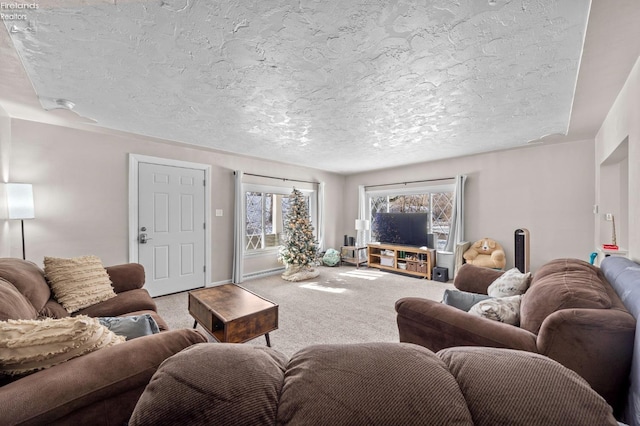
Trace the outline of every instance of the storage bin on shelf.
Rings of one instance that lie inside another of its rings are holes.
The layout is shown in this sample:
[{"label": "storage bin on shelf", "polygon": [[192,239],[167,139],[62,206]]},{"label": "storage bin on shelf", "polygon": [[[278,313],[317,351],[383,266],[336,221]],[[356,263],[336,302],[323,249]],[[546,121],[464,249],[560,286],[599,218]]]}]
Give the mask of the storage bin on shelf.
[{"label": "storage bin on shelf", "polygon": [[382,256],[381,254],[380,259],[380,264],[384,266],[394,267],[394,257],[392,256]]}]

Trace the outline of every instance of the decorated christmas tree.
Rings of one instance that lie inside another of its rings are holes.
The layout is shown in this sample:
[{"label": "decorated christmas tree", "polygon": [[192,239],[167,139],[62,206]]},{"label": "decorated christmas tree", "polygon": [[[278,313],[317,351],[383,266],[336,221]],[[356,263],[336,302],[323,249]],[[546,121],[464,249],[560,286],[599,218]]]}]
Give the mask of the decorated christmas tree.
[{"label": "decorated christmas tree", "polygon": [[286,269],[282,276],[285,279],[291,281],[298,281],[315,277],[320,273],[312,267],[315,265],[317,250],[317,243],[313,235],[314,229],[310,220],[308,207],[302,192],[294,188],[289,198],[289,209],[285,218],[285,233],[284,244],[280,248],[278,259],[286,265]]}]

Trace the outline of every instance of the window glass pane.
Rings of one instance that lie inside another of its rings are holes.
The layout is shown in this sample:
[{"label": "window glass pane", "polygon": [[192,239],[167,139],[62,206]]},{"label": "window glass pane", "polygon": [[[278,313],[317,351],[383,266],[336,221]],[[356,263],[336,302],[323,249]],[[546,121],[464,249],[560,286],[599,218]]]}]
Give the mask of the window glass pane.
[{"label": "window glass pane", "polygon": [[453,192],[438,192],[419,194],[395,194],[387,196],[374,196],[370,197],[371,218],[371,235],[372,241],[378,241],[378,235],[376,219],[376,214],[381,212],[400,213],[418,213],[431,212],[431,231],[434,235],[435,248],[440,250],[445,247],[449,232],[451,218],[453,198]]},{"label": "window glass pane", "polygon": [[279,203],[281,210],[281,226],[283,231],[279,234],[278,239],[278,245],[282,245],[285,243],[284,238],[285,236],[284,231],[286,224],[286,218],[288,214],[290,207],[290,202],[288,194],[287,196],[281,196],[280,203]]},{"label": "window glass pane", "polygon": [[420,194],[418,195],[401,195],[389,197],[389,212],[398,213],[429,212],[429,194]]},{"label": "window glass pane", "polygon": [[377,213],[383,213],[388,212],[388,204],[386,196],[382,196],[378,197],[370,197],[371,219],[371,227],[372,237],[373,241],[378,241],[377,232],[377,226],[376,219]]},{"label": "window glass pane", "polygon": [[[245,231],[246,235],[245,244],[246,251],[253,251],[278,247],[284,243],[284,231],[286,214],[289,210],[289,194],[253,192],[248,191],[246,194],[246,226]],[[304,200],[309,208],[309,197],[305,195]]]},{"label": "window glass pane", "polygon": [[265,204],[264,229],[265,233],[264,238],[265,243],[264,247],[266,248],[279,246],[279,236],[282,232],[281,219],[281,209],[279,200],[283,196],[280,194],[276,194],[269,193],[265,194]]},{"label": "window glass pane", "polygon": [[273,203],[274,194],[265,193],[267,194],[263,194],[265,202],[264,207],[264,230],[265,234],[272,234],[274,230],[273,229],[274,201]]},{"label": "window glass pane", "polygon": [[245,250],[251,250],[260,249],[262,246],[262,200],[263,194],[258,192],[246,192],[246,227],[245,229],[246,241]]},{"label": "window glass pane", "polygon": [[436,241],[436,248],[441,250],[444,249],[449,233],[453,203],[453,192],[440,192],[431,194],[432,215],[432,232]]}]

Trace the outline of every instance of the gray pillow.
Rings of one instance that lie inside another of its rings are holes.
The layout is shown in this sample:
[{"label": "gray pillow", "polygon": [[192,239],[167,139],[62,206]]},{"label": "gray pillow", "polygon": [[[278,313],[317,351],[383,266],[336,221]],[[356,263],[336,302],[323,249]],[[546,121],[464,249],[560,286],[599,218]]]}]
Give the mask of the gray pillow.
[{"label": "gray pillow", "polygon": [[488,300],[480,301],[469,310],[469,314],[478,316],[512,325],[518,326],[520,321],[520,307],[522,296],[517,294],[516,296],[502,297],[498,297]]},{"label": "gray pillow", "polygon": [[117,335],[126,337],[126,340],[130,340],[139,337],[159,333],[159,328],[156,322],[150,314],[141,314],[143,315],[119,317],[104,317],[98,318],[100,323]]},{"label": "gray pillow", "polygon": [[491,296],[480,294],[474,293],[455,290],[446,289],[444,293],[443,299],[442,303],[455,307],[464,311],[468,311],[474,305],[480,301],[488,299],[491,299]]}]

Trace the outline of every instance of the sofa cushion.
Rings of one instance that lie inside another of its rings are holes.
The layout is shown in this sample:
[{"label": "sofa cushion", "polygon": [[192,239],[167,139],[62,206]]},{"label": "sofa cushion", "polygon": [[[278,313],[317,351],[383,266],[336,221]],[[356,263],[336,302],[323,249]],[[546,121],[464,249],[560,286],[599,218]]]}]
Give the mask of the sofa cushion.
[{"label": "sofa cushion", "polygon": [[99,258],[95,256],[83,256],[79,257],[64,259],[65,258],[44,257],[45,273],[55,297],[70,314],[79,310],[116,296],[107,273]]},{"label": "sofa cushion", "polygon": [[15,286],[21,294],[23,294],[31,303],[38,313],[51,297],[51,291],[44,277],[43,271],[34,263],[20,259],[14,258],[0,258],[0,277],[6,280]]},{"label": "sofa cushion", "polygon": [[154,319],[149,313],[140,315],[117,317],[102,317],[98,318],[101,324],[119,336],[123,336],[128,340],[148,335],[159,333],[159,329],[158,325]]},{"label": "sofa cushion", "polygon": [[564,425],[617,425],[610,406],[575,372],[544,356],[522,351],[476,347],[457,347],[440,350],[437,355],[446,365],[457,381],[469,407],[475,425],[525,425],[529,426]]},{"label": "sofa cushion", "polygon": [[0,278],[0,321],[5,321],[11,319],[36,319],[38,315],[36,311],[27,298],[20,293],[17,288],[4,279]]},{"label": "sofa cushion", "polygon": [[491,296],[480,294],[450,289],[446,289],[444,293],[442,302],[447,305],[452,306],[464,311],[469,311],[469,309],[481,300],[485,300],[491,298]]},{"label": "sofa cushion", "polygon": [[549,262],[541,267],[536,273],[529,289],[523,296],[521,306],[521,327],[533,333],[537,334],[543,322],[551,313],[563,309],[577,308],[596,309],[609,309],[612,304],[598,272],[598,268],[578,259],[558,259]]},{"label": "sofa cushion", "polygon": [[522,295],[515,295],[517,296],[500,297],[483,300],[472,306],[468,312],[471,314],[492,320],[501,322],[512,325],[519,325],[520,319],[520,308]]},{"label": "sofa cushion", "polygon": [[0,373],[8,375],[18,375],[32,372],[50,367],[104,347],[111,346],[125,341],[125,337],[117,336],[99,323],[97,319],[82,316],[72,318],[33,320],[10,320],[0,323]]},{"label": "sofa cushion", "polygon": [[223,424],[275,424],[279,396],[282,388],[287,358],[271,348],[257,346],[220,343],[215,345],[206,343],[193,346],[166,360],[155,373],[138,402],[128,425]]},{"label": "sofa cushion", "polygon": [[516,268],[512,268],[496,279],[491,283],[487,289],[487,295],[494,297],[504,297],[520,295],[524,294],[528,288],[531,280],[531,272],[522,273]]},{"label": "sofa cushion", "polygon": [[456,382],[443,363],[428,349],[414,345],[401,343],[361,343],[363,344],[321,345],[310,346],[294,354],[288,364],[278,410],[278,424],[306,425],[371,424],[424,425],[445,424],[473,424],[465,401]]}]

